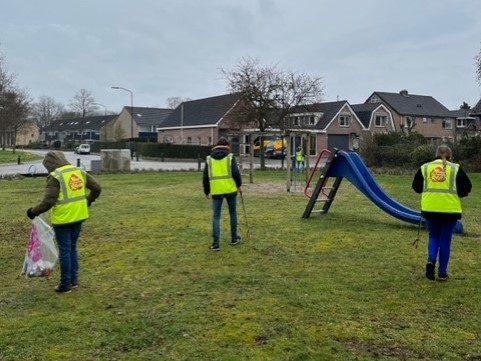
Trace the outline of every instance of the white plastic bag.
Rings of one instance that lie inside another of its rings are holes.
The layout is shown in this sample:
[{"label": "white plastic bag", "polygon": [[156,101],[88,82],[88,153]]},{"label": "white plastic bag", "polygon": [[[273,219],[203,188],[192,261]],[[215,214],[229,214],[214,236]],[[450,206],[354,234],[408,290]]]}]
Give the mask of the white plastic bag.
[{"label": "white plastic bag", "polygon": [[54,239],[55,235],[53,228],[40,217],[35,217],[32,221],[32,225],[29,242],[27,247],[24,264],[22,272],[26,277],[49,277],[53,270],[58,257],[58,251],[55,245]]}]

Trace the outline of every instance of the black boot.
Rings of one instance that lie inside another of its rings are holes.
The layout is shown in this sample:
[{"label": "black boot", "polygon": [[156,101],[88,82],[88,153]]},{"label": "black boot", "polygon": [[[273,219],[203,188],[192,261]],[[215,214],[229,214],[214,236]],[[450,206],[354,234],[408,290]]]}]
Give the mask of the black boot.
[{"label": "black boot", "polygon": [[426,272],[425,274],[427,279],[431,280],[435,280],[435,262],[428,262],[426,265]]}]

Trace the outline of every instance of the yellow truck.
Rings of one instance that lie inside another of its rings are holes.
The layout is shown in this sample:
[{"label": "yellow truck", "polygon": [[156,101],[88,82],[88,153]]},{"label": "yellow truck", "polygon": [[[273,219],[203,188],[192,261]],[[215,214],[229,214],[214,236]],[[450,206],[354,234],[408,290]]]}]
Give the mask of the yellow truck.
[{"label": "yellow truck", "polygon": [[[281,158],[285,157],[286,153],[286,142],[282,137],[275,135],[272,136],[265,136],[263,141],[264,145],[264,156],[267,158]],[[259,156],[260,148],[260,136],[254,142],[253,151],[255,156]]]}]

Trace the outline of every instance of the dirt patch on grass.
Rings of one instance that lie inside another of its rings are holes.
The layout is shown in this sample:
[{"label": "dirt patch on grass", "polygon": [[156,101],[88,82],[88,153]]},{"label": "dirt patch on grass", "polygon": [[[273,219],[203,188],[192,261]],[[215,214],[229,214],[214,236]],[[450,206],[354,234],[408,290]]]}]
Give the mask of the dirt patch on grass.
[{"label": "dirt patch on grass", "polygon": [[252,193],[271,193],[286,192],[286,186],[285,182],[266,182],[262,183],[247,183],[243,184],[242,189],[247,190]]}]

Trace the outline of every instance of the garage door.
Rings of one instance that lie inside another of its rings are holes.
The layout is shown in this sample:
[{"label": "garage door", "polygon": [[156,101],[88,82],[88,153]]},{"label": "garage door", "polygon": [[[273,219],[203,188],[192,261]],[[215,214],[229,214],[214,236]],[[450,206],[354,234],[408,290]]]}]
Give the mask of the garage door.
[{"label": "garage door", "polygon": [[343,135],[329,134],[328,137],[328,149],[333,152],[334,148],[341,150],[349,151],[349,135]]}]

